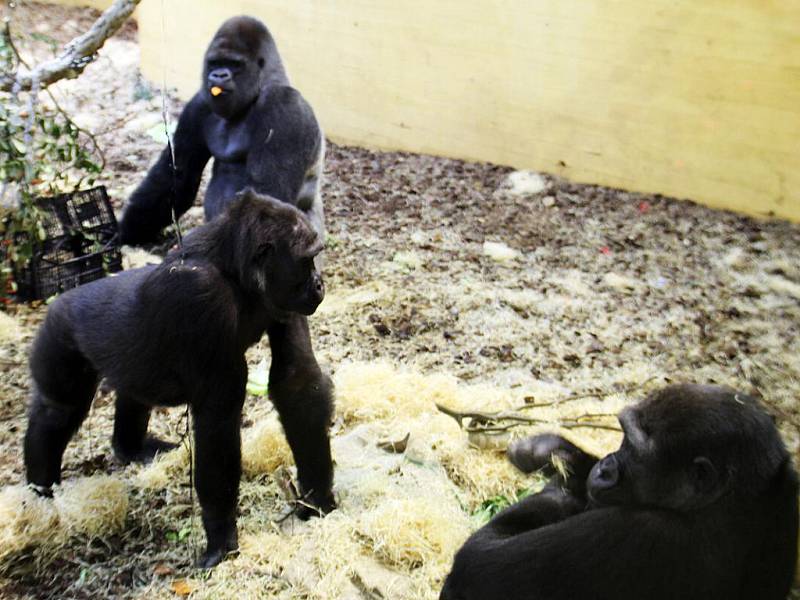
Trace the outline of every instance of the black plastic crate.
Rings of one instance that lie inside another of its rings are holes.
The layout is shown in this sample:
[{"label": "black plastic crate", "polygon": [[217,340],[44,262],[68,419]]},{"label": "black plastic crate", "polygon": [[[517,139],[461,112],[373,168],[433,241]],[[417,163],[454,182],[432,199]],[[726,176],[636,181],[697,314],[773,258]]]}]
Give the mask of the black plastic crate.
[{"label": "black plastic crate", "polygon": [[120,249],[117,240],[118,226],[104,186],[51,197],[37,198],[34,202],[42,214],[45,239],[36,243],[33,256],[28,266],[15,272],[18,298],[26,301],[44,299],[90,281],[104,277],[108,273],[122,270]]}]

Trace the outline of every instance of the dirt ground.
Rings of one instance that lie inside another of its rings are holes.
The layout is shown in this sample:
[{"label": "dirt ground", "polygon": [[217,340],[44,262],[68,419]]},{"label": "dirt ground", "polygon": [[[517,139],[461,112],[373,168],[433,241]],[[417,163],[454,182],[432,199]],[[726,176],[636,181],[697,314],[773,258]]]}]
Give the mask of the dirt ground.
[{"label": "dirt ground", "polygon": [[[762,221],[680,200],[573,183],[545,175],[513,174],[511,168],[412,154],[374,151],[329,143],[323,191],[329,235],[324,264],[328,296],[311,322],[315,348],[323,367],[333,374],[346,362],[384,360],[426,373],[446,372],[462,380],[530,396],[618,392],[628,384],[652,385],[685,380],[730,385],[759,393],[776,416],[789,448],[797,457],[800,444],[800,227],[781,221]],[[165,493],[133,492],[125,535],[73,539],[56,554],[32,548],[0,563],[0,596],[10,598],[146,597],[172,584],[156,567],[167,562],[170,576],[188,572],[192,552],[166,536],[192,512],[186,484]],[[139,77],[135,26],[130,25],[107,45],[81,78],[54,86],[59,102],[84,126],[95,132],[107,159],[102,180],[119,206],[163,146],[157,137],[162,111],[162,95]],[[29,384],[25,357],[45,307],[13,306],[0,325],[0,485],[18,484],[23,478],[21,446]],[[65,456],[64,477],[125,471],[112,459],[109,443],[113,413],[113,396],[102,394]],[[27,4],[12,12],[12,27],[37,32],[37,56],[47,52],[47,39],[64,42],[91,23],[95,12]],[[153,429],[174,440],[184,431],[183,411],[155,414]],[[264,398],[248,397],[244,424],[248,426],[267,410]],[[255,367],[269,352],[264,341],[249,351],[248,362]],[[167,110],[175,119],[181,103],[168,98]],[[195,213],[184,219],[187,229],[198,222]],[[251,494],[273,494],[254,485]],[[643,393],[635,390],[626,400],[635,401]]]}]

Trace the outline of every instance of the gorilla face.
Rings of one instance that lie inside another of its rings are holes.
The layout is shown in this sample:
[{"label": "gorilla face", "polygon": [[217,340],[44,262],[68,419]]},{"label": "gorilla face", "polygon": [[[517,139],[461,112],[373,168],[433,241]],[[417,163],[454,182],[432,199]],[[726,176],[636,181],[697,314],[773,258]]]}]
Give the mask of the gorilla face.
[{"label": "gorilla face", "polygon": [[322,241],[306,216],[299,209],[268,196],[259,195],[248,189],[237,196],[241,200],[230,208],[229,214],[230,220],[235,229],[231,236],[235,240],[238,247],[234,253],[240,280],[245,288],[264,297],[265,304],[284,312],[294,312],[306,315],[312,315],[324,297],[324,285],[322,277],[315,267],[314,259],[323,249]]},{"label": "gorilla face", "polygon": [[324,284],[321,276],[315,267],[314,258],[323,247],[319,244],[308,249],[304,256],[294,256],[279,250],[277,259],[271,270],[271,279],[269,287],[272,302],[280,309],[305,315],[312,315],[324,297]]},{"label": "gorilla face", "polygon": [[219,30],[205,52],[202,90],[207,103],[216,114],[226,119],[234,119],[245,112],[256,100],[261,89],[270,38],[267,30],[258,20],[244,17],[228,20]]},{"label": "gorilla face", "polygon": [[591,471],[588,480],[588,495],[594,503],[600,505],[622,504],[668,508],[679,510],[693,510],[711,502],[721,494],[723,481],[718,468],[697,446],[693,448],[680,446],[661,429],[649,429],[644,425],[641,413],[646,410],[646,406],[622,410],[619,420],[625,434],[620,449],[598,461]]},{"label": "gorilla face", "polygon": [[[597,462],[590,473],[587,482],[589,498],[597,505],[625,504],[666,508],[683,511],[694,510],[712,503],[732,488],[748,487],[755,493],[767,476],[771,477],[781,460],[780,448],[770,433],[772,426],[769,417],[757,409],[757,402],[752,397],[718,386],[684,385],[670,387],[653,394],[636,406],[625,409],[618,416],[625,435],[620,449]],[[740,461],[737,453],[730,451],[742,445],[738,441],[746,437],[764,445],[753,453],[760,457],[760,461]]]}]

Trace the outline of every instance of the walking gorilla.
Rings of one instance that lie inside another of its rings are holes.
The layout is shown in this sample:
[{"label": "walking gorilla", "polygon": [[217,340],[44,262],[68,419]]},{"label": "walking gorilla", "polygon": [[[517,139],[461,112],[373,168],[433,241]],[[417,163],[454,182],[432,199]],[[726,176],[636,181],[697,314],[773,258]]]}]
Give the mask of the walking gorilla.
[{"label": "walking gorilla", "polygon": [[220,214],[232,196],[248,187],[298,207],[307,215],[320,236],[324,238],[324,214],[319,190],[324,158],[324,138],[311,108],[298,91],[291,87],[273,38],[263,23],[254,18],[241,16],[228,19],[216,33],[205,54],[202,87],[182,110],[174,136],[174,171],[172,149],[167,147],[131,196],[120,222],[120,241],[125,244],[139,244],[153,241],[159,232],[172,221],[172,209],[178,217],[191,206],[197,194],[203,171],[209,159],[214,158],[212,174],[204,200],[206,221]]},{"label": "walking gorilla", "polygon": [[[225,214],[188,235],[183,250],[172,251],[161,265],[132,270],[70,290],[53,302],[34,342],[30,362],[34,389],[25,441],[25,461],[28,481],[46,496],[51,485],[60,481],[61,460],[66,446],[86,416],[101,376],[117,391],[113,451],[122,461],[145,461],[169,444],[146,435],[151,407],[189,404],[194,418],[196,483],[208,545],[198,564],[209,569],[237,546],[236,511],[240,473],[240,425],[247,375],[244,351],[268,332],[272,355],[269,388],[297,466],[300,489],[309,503],[325,514],[336,507],[332,493],[333,471],[328,432],[332,409],[332,383],[320,370],[312,351],[305,315],[312,314],[325,295],[323,281],[314,267],[314,257],[323,249],[319,236],[300,211],[280,201],[245,191]],[[316,511],[304,506],[299,516],[307,518]]]},{"label": "walking gorilla", "polygon": [[[440,596],[441,600],[669,600],[785,600],[792,582],[797,552],[798,482],[790,458],[770,417],[763,412],[752,397],[718,386],[678,385],[664,388],[618,416],[626,436],[619,450],[600,461],[557,435],[543,435],[523,440],[508,451],[511,461],[526,471],[542,468],[554,477],[544,489],[502,512],[470,537],[458,553]],[[563,460],[571,474],[556,475],[551,464],[553,454]]]}]

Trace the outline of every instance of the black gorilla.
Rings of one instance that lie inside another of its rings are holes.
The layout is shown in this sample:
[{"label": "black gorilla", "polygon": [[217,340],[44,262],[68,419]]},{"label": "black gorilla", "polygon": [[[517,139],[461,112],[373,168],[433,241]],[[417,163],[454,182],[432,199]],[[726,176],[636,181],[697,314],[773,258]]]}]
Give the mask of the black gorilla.
[{"label": "black gorilla", "polygon": [[[240,473],[240,425],[247,375],[244,351],[268,332],[272,353],[269,388],[297,466],[300,488],[307,501],[324,513],[336,508],[332,493],[333,472],[328,433],[332,410],[332,383],[320,370],[312,351],[305,315],[313,313],[324,296],[323,281],[314,266],[314,257],[323,249],[319,236],[300,211],[282,202],[246,190],[225,214],[187,235],[184,249],[171,252],[162,264],[129,271],[70,290],[53,303],[33,345],[30,363],[33,380],[33,395],[25,441],[27,479],[46,495],[51,485],[60,481],[61,460],[66,446],[88,412],[100,376],[117,391],[113,446],[121,461],[146,460],[168,444],[146,435],[151,406],[189,404],[194,418],[196,485],[209,546],[198,565],[210,568],[237,546],[236,511]],[[313,512],[307,507],[299,516],[306,518]]]},{"label": "black gorilla", "polygon": [[797,553],[798,485],[795,471],[773,423],[752,397],[719,386],[680,385],[667,387],[619,414],[625,437],[619,450],[599,460],[556,435],[535,436],[510,448],[511,461],[526,471],[544,467],[552,475],[551,456],[559,456],[572,472],[566,477],[557,474],[544,490],[503,511],[469,538],[457,555],[440,597],[444,600],[732,600],[784,600],[791,586]]},{"label": "black gorilla", "polygon": [[121,243],[136,244],[152,241],[172,219],[172,209],[178,217],[191,206],[196,196],[204,168],[210,157],[214,158],[212,175],[204,200],[206,221],[222,212],[227,202],[238,192],[248,187],[296,206],[305,212],[320,235],[324,237],[324,218],[319,189],[324,157],[324,138],[311,108],[298,91],[290,86],[274,41],[264,24],[252,17],[234,17],[225,22],[213,38],[205,54],[202,86],[182,111],[173,140],[175,167],[173,172],[173,154],[168,146],[130,198],[120,222]]}]

